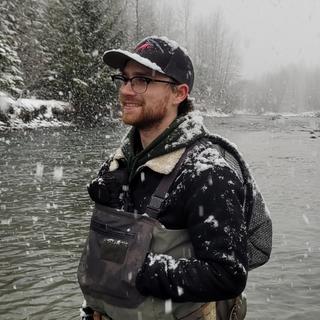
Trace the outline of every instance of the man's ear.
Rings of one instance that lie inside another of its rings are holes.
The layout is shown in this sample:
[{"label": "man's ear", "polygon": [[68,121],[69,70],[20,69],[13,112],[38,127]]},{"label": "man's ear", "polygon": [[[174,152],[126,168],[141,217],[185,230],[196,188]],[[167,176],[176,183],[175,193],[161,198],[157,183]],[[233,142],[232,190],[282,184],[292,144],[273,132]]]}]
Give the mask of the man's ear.
[{"label": "man's ear", "polygon": [[189,92],[189,88],[187,84],[180,84],[175,86],[175,94],[174,103],[176,103],[178,105],[187,98]]}]

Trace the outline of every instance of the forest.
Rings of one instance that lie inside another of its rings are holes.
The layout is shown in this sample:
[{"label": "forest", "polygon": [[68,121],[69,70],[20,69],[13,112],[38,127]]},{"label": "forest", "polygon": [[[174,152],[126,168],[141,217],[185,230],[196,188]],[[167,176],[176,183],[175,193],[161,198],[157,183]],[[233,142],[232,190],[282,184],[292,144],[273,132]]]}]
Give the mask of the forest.
[{"label": "forest", "polygon": [[91,121],[106,113],[113,114],[117,107],[117,96],[110,78],[112,71],[102,63],[102,53],[111,48],[119,48],[130,49],[140,40],[149,35],[163,35],[175,40],[187,49],[193,61],[196,75],[195,85],[192,95],[198,108],[208,112],[213,111],[232,113],[240,110],[252,113],[320,111],[320,68],[310,69],[300,65],[288,65],[255,79],[244,79],[241,75],[241,58],[236,33],[228,27],[220,10],[208,10],[205,14],[196,10],[197,4],[195,0],[160,1],[140,0],[9,0],[0,3],[0,91],[9,94],[15,98],[53,99],[70,103],[75,110],[77,118]]}]

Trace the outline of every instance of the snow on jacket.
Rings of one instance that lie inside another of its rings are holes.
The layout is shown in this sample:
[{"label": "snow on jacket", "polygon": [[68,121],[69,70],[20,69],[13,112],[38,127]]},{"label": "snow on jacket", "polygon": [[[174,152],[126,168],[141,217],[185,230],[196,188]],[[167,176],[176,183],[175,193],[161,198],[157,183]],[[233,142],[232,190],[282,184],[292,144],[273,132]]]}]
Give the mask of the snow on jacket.
[{"label": "snow on jacket", "polygon": [[[158,219],[167,229],[187,229],[194,249],[194,257],[177,259],[170,256],[149,252],[136,280],[137,289],[144,295],[181,302],[191,301],[200,302],[224,300],[238,296],[245,288],[248,268],[246,219],[243,208],[245,195],[242,178],[226,161],[208,138],[208,132],[203,125],[200,118],[192,113],[178,119],[146,149],[142,150],[136,130],[132,129],[124,140],[122,145],[102,167],[96,181],[103,181],[104,176],[112,174],[123,177],[123,171],[128,178],[120,184],[128,184],[131,211],[143,214],[152,194],[163,176],[170,173],[178,162],[186,147],[202,138],[202,143],[193,147],[181,166],[176,179],[171,186],[161,209]],[[98,201],[91,192],[92,199]]]}]

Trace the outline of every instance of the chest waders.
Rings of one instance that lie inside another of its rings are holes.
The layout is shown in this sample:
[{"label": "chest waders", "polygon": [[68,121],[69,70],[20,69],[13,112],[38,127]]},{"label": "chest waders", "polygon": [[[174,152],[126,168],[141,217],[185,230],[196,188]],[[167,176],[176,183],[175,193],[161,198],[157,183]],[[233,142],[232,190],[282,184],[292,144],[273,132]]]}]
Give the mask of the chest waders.
[{"label": "chest waders", "polygon": [[[138,270],[142,266],[147,252],[167,254],[177,258],[189,258],[193,256],[193,250],[187,230],[170,230],[163,228],[159,222],[151,217],[134,214],[96,204],[91,221],[90,232],[78,269],[78,279],[88,306],[114,320],[170,320],[183,319],[187,315],[200,308],[205,303],[173,303],[155,298],[142,296],[135,288],[135,280]],[[215,318],[200,318],[198,319],[215,320]]]},{"label": "chest waders", "polygon": [[194,256],[194,251],[187,229],[173,230],[164,228],[157,220],[161,205],[169,188],[176,177],[178,171],[187,154],[188,148],[184,153],[173,171],[168,175],[164,176],[156,190],[153,194],[146,210],[147,215],[141,215],[96,204],[92,216],[89,235],[78,266],[78,280],[88,306],[104,315],[104,319],[121,320],[235,320],[244,319],[246,312],[246,301],[241,297],[224,301],[207,303],[196,303],[192,302],[176,303],[155,298],[142,296],[135,287],[136,276],[145,259],[147,253],[152,252],[156,254],[168,254],[176,259],[183,258],[190,258]]}]

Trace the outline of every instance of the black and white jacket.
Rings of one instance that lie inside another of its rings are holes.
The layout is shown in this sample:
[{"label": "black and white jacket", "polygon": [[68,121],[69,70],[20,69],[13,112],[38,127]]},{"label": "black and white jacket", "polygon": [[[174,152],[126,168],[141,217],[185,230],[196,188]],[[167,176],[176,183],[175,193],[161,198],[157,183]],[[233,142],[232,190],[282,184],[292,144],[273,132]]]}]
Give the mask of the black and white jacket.
[{"label": "black and white jacket", "polygon": [[[183,162],[163,204],[158,219],[166,229],[187,229],[196,255],[192,258],[175,259],[169,256],[157,259],[157,254],[149,252],[136,280],[137,289],[144,295],[181,302],[191,301],[200,302],[224,300],[238,296],[244,289],[246,285],[248,267],[246,214],[244,209],[245,201],[245,189],[242,176],[221,154],[211,140],[206,138],[208,133],[201,123],[190,114],[183,119],[179,119],[174,129],[161,135],[157,142],[146,151],[132,151],[140,149],[133,145],[137,139],[136,133],[133,129],[122,145],[102,168],[97,179],[93,183],[89,193],[94,201],[103,202],[98,181],[102,185],[106,176],[127,177],[120,184],[126,184],[130,196],[131,210],[143,215],[151,197],[163,176],[169,174],[175,167],[186,147],[201,138],[202,143],[194,147]],[[177,287],[182,288],[178,295]],[[120,190],[119,185],[115,189]]]}]

